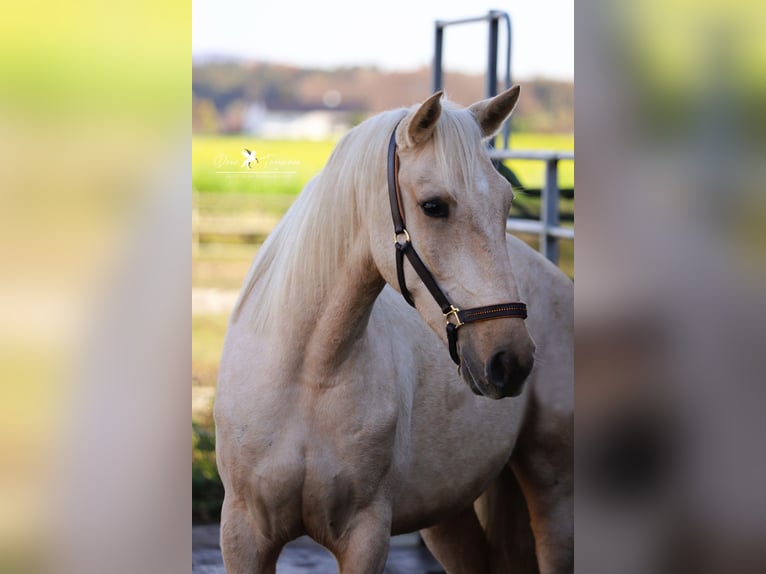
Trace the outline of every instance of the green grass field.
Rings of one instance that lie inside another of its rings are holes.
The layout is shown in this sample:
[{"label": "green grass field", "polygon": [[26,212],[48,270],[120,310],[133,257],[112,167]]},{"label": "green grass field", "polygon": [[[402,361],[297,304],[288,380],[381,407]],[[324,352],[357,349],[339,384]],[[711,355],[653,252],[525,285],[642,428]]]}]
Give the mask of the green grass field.
[{"label": "green grass field", "polygon": [[[247,192],[270,195],[296,195],[311,178],[321,170],[335,145],[335,141],[275,141],[241,137],[195,136],[192,141],[192,187],[199,192]],[[241,152],[246,148],[255,151],[258,161],[250,168],[241,166],[245,158]]]},{"label": "green grass field", "polygon": [[[193,286],[238,290],[259,244],[287,210],[306,183],[322,169],[335,145],[335,141],[284,141],[262,140],[238,136],[195,136],[192,141],[192,160],[195,215],[195,246],[193,266]],[[512,149],[574,150],[573,135],[530,134],[516,133],[511,138]],[[515,160],[506,163],[528,188],[542,187],[544,164],[538,161]],[[562,188],[573,187],[574,165],[570,160],[559,163],[559,184]],[[517,190],[516,211],[521,207],[533,213],[539,212],[539,199],[525,195],[523,190]],[[244,147],[255,152],[260,161],[251,168],[242,166]],[[562,243],[562,267],[572,277],[571,249]],[[561,199],[561,210],[573,213],[574,200]]]},{"label": "green grass field", "polygon": [[[248,192],[271,197],[297,194],[313,176],[322,169],[335,145],[335,141],[276,141],[242,137],[194,136],[192,143],[192,187],[199,192]],[[539,134],[518,133],[511,136],[512,149],[525,150],[563,150],[570,151],[574,149],[573,135]],[[534,161],[516,160],[505,162],[517,175],[526,187],[541,187],[543,180],[543,163]],[[560,187],[574,187],[574,162],[561,162],[559,182]],[[242,152],[245,148],[255,151],[260,161],[251,168],[241,167],[244,160]],[[276,204],[281,207],[277,199]]]}]

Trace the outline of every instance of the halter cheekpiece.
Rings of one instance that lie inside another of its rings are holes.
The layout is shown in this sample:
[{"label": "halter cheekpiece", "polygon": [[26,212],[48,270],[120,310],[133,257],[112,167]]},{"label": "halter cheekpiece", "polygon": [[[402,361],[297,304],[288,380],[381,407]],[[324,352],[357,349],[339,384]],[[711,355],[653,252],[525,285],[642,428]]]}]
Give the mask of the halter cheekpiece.
[{"label": "halter cheekpiece", "polygon": [[405,226],[398,176],[399,165],[396,142],[396,124],[390,139],[387,157],[387,170],[388,190],[395,235],[397,276],[400,290],[407,303],[415,307],[414,301],[406,285],[403,266],[405,255],[412,266],[441,309],[445,318],[450,356],[459,367],[461,361],[457,351],[458,329],[464,324],[505,317],[526,319],[527,315],[526,305],[520,301],[479,307],[463,310],[453,305],[439,287],[432,275],[413,247],[410,235]]}]

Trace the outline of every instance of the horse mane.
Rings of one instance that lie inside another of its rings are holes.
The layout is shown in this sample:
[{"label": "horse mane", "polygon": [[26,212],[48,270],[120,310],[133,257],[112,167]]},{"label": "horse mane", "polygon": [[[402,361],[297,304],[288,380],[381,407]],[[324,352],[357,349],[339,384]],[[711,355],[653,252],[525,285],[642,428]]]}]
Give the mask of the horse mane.
[{"label": "horse mane", "polygon": [[[234,321],[258,283],[259,300],[252,313],[251,324],[256,331],[277,321],[281,312],[289,312],[304,305],[307,288],[320,300],[334,280],[344,254],[350,250],[369,213],[368,200],[374,194],[387,194],[386,161],[388,143],[395,124],[418,109],[416,105],[408,110],[403,108],[378,114],[356,126],[340,139],[322,171],[309,182],[261,247],[250,268],[232,315]],[[451,187],[470,190],[473,179],[473,167],[481,147],[475,144],[481,137],[478,124],[469,111],[447,101],[442,101],[443,112],[433,137],[436,159],[435,170],[459,179]],[[401,146],[401,132],[397,139]]]}]

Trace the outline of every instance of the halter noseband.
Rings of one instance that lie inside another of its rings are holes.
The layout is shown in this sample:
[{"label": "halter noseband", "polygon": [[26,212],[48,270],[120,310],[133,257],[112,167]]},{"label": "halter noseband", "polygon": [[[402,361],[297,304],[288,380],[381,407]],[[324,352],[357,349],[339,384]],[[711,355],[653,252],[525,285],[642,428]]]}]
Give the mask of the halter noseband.
[{"label": "halter noseband", "polygon": [[387,168],[388,190],[395,235],[397,275],[400,290],[407,303],[415,307],[414,301],[406,285],[403,266],[404,255],[406,255],[412,266],[441,309],[445,318],[450,357],[460,367],[460,358],[457,351],[457,340],[458,330],[463,324],[505,317],[526,319],[527,315],[526,305],[521,302],[515,302],[479,307],[463,310],[452,304],[439,287],[432,275],[412,246],[411,238],[404,224],[403,208],[398,179],[398,170],[399,166],[395,136],[398,122],[390,138],[387,157]]}]

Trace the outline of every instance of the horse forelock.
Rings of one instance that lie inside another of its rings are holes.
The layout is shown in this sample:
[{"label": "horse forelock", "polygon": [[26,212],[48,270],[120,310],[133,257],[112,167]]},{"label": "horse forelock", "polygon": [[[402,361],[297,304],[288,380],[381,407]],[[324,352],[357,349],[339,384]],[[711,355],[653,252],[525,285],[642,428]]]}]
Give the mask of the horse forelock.
[{"label": "horse forelock", "polygon": [[446,179],[447,191],[453,194],[463,192],[470,194],[476,194],[476,168],[478,156],[482,151],[480,129],[475,119],[467,109],[461,108],[446,100],[443,104],[443,112],[434,134],[433,140],[434,152],[436,163],[435,169]]}]

